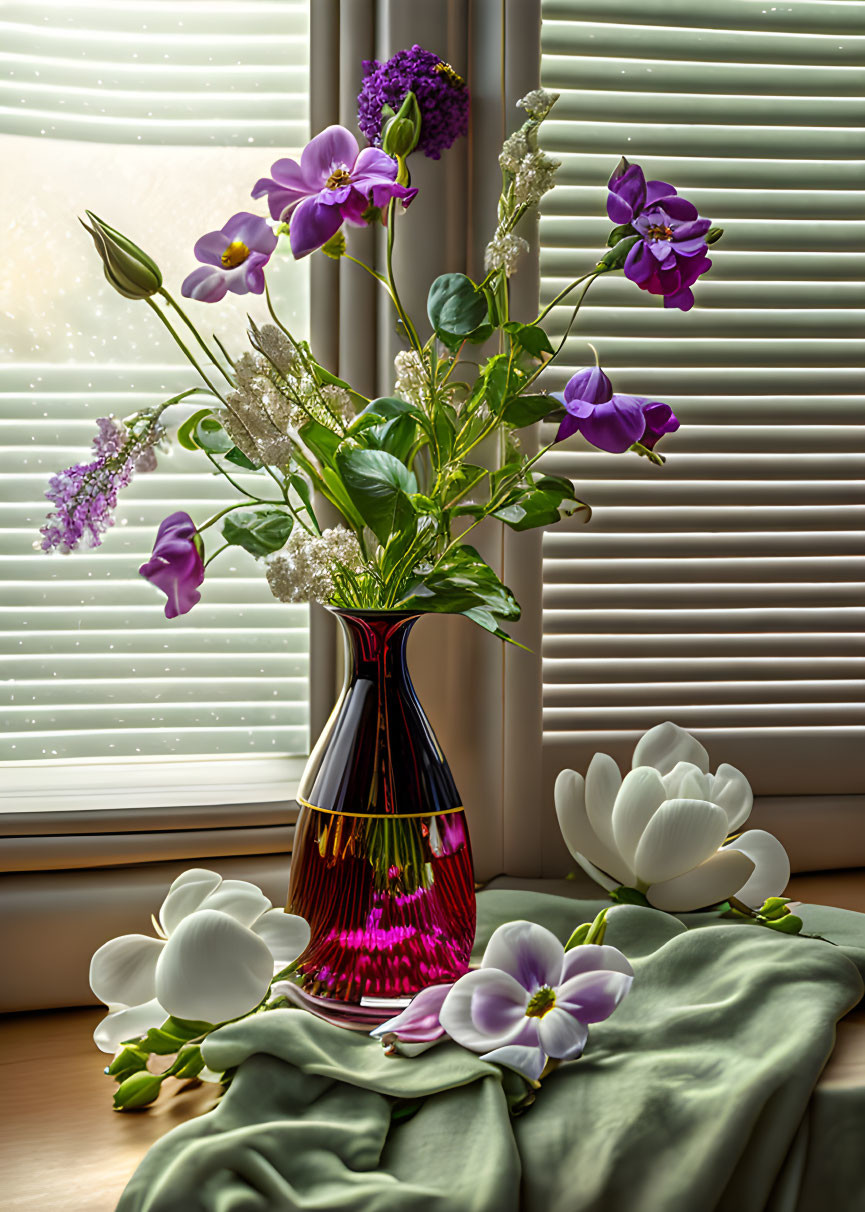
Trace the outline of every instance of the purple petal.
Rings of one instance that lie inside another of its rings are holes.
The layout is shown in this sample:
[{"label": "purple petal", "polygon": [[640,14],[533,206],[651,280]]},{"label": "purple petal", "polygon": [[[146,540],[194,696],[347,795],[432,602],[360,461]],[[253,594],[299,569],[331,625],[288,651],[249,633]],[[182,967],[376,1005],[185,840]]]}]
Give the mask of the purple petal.
[{"label": "purple petal", "polygon": [[646,183],[646,188],[645,207],[648,208],[659,204],[663,204],[666,199],[677,195],[677,191],[671,184],[656,180],[651,180]]},{"label": "purple petal", "polygon": [[481,1060],[513,1069],[532,1081],[538,1081],[547,1061],[547,1056],[539,1046],[534,1047],[517,1045],[507,1045],[482,1055]]},{"label": "purple petal", "polygon": [[671,218],[682,221],[695,220],[698,218],[698,212],[695,206],[687,200],[679,196],[665,198],[659,203]]},{"label": "purple petal", "polygon": [[325,205],[316,198],[307,198],[298,205],[291,218],[290,229],[290,243],[294,258],[299,259],[325,244],[339,229],[343,222],[343,217],[339,208]]},{"label": "purple petal", "polygon": [[701,237],[682,241],[676,240],[674,247],[676,255],[689,257],[697,255],[705,251],[706,247],[705,239]]},{"label": "purple petal", "polygon": [[229,289],[238,294],[246,293],[263,294],[265,286],[264,266],[266,260],[257,261],[255,257],[250,257],[243,267],[245,274],[245,289],[241,290],[229,283]]},{"label": "purple petal", "polygon": [[335,168],[343,167],[351,172],[358,155],[358,143],[349,130],[339,125],[332,125],[313,138],[303,151],[301,157],[301,168],[303,177],[308,186],[322,188]]},{"label": "purple petal", "polygon": [[226,275],[223,270],[205,266],[201,266],[185,278],[180,289],[183,297],[209,302],[217,302],[223,298],[227,290]]},{"label": "purple petal", "polygon": [[611,401],[597,406],[590,417],[579,420],[580,432],[589,443],[610,453],[622,453],[640,439],[645,429],[645,419],[639,402],[635,397],[614,395]]},{"label": "purple petal", "polygon": [[549,1056],[558,1059],[573,1059],[581,1055],[588,1037],[587,1027],[558,1004],[540,1019],[538,1029],[540,1045]]},{"label": "purple petal", "polygon": [[513,921],[498,927],[489,940],[481,962],[482,969],[497,969],[512,976],[530,993],[542,986],[555,986],[560,980],[564,956],[563,946],[551,932],[538,924],[526,921]]},{"label": "purple petal", "polygon": [[266,220],[260,216],[247,212],[240,212],[230,218],[222,229],[228,243],[240,240],[251,250],[269,257],[277,246],[277,236]]},{"label": "purple petal", "polygon": [[561,442],[572,436],[579,431],[579,423],[578,419],[570,414],[567,414],[560,424],[555,440],[557,442]]},{"label": "purple petal", "polygon": [[[564,388],[562,402],[567,410],[574,416],[589,416],[593,406],[610,400],[613,394],[611,381],[598,366],[581,370],[573,375]],[[583,404],[589,404],[589,412],[581,408]]]},{"label": "purple petal", "polygon": [[292,158],[281,158],[272,164],[271,171],[274,182],[282,188],[297,194],[298,200],[312,192],[316,192],[320,186],[316,183],[311,184],[306,181],[301,165]]},{"label": "purple petal", "polygon": [[633,970],[628,960],[617,948],[609,945],[585,944],[573,948],[566,952],[563,971],[563,984],[581,973],[600,971],[616,971],[632,976]]},{"label": "purple petal", "polygon": [[583,1023],[593,1023],[602,1021],[609,1017],[630,989],[634,977],[621,972],[601,971],[582,973],[571,978],[557,990],[557,1005]]},{"label": "purple petal", "polygon": [[661,267],[665,268],[669,268],[675,265],[675,250],[671,242],[658,240],[650,240],[645,243],[651,254],[658,262]]},{"label": "purple petal", "polygon": [[194,542],[195,526],[188,514],[178,511],[164,520],[159,527],[150,560],[139,568],[139,574],[151,582],[166,595],[165,617],[173,618],[186,613],[199,601],[201,596],[197,589],[204,579],[204,567],[200,551]]},{"label": "purple petal", "polygon": [[629,279],[640,284],[652,276],[656,269],[656,262],[649,251],[644,240],[640,240],[633,245],[629,251],[624,264],[624,275]]},{"label": "purple petal", "polygon": [[402,201],[406,208],[418,193],[417,187],[407,187],[390,182],[382,182],[372,186],[370,193],[374,205],[383,209],[393,197]]},{"label": "purple petal", "polygon": [[[607,214],[613,223],[622,224],[630,222],[635,215],[639,214],[645,205],[646,185],[643,172],[639,165],[629,164],[623,159],[608,183]],[[624,171],[619,172],[621,165],[625,165]]]},{"label": "purple petal", "polygon": [[643,444],[652,449],[662,435],[677,431],[681,424],[669,405],[660,402],[646,401],[643,405],[643,411],[646,422],[646,429],[641,440]]},{"label": "purple petal", "polygon": [[193,253],[197,261],[210,265],[221,267],[221,257],[227,246],[231,241],[227,239],[224,231],[214,231],[204,235],[197,240],[193,249]]},{"label": "purple petal", "polygon": [[[481,968],[469,972],[457,980],[447,994],[440,1010],[440,1023],[450,1037],[471,1050],[479,1052],[516,1042],[523,1034],[528,994],[526,990],[514,977],[503,971],[492,968]],[[482,1029],[474,1018],[475,1001],[479,994],[484,994],[483,1011],[485,1020],[489,1021],[490,1003],[497,999],[501,1004],[501,1014],[497,1021],[511,1021],[511,1027],[496,1034]]]},{"label": "purple petal", "polygon": [[414,1042],[431,1042],[444,1036],[445,1032],[440,1022],[439,1016],[444,1000],[452,986],[448,984],[428,987],[417,994],[408,1007],[399,1014],[374,1029],[370,1034],[379,1039],[385,1034],[395,1034],[400,1041]]},{"label": "purple petal", "polygon": [[368,191],[374,185],[383,182],[395,182],[398,171],[397,161],[380,149],[372,147],[366,147],[359,153],[352,174],[352,182],[356,188]]},{"label": "purple petal", "polygon": [[677,308],[683,311],[689,311],[692,307],[694,303],[694,297],[690,287],[684,287],[677,292],[665,295],[664,300],[664,305],[665,309],[672,308]]},{"label": "purple petal", "polygon": [[676,226],[674,236],[677,246],[684,242],[690,241],[692,238],[704,236],[709,229],[711,224],[710,220],[704,219],[697,219],[693,221],[682,223]]},{"label": "purple petal", "polygon": [[283,221],[307,194],[300,195],[294,191],[277,187],[274,182],[266,178],[261,178],[252,189],[251,197],[256,198],[267,195],[271,218]]}]

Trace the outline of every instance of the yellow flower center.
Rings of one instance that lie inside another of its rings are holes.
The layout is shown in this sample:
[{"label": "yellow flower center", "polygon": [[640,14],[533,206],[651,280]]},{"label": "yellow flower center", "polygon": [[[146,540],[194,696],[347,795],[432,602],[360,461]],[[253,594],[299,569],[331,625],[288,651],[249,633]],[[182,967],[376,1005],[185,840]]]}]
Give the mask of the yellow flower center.
[{"label": "yellow flower center", "polygon": [[231,242],[226,248],[221,256],[221,261],[223,266],[228,269],[232,269],[240,265],[246,260],[249,255],[250,251],[247,245],[241,241],[236,240]]},{"label": "yellow flower center", "polygon": [[534,1017],[541,1018],[554,1008],[556,1001],[556,993],[550,986],[543,986],[535,991],[528,1003],[525,1013],[527,1017]]},{"label": "yellow flower center", "polygon": [[434,66],[434,71],[443,75],[454,88],[463,88],[466,83],[450,64],[443,61]]},{"label": "yellow flower center", "polygon": [[332,190],[338,189],[351,184],[351,176],[348,170],[344,168],[338,168],[333,171],[326,181],[326,187]]},{"label": "yellow flower center", "polygon": [[658,240],[668,241],[673,238],[673,230],[668,226],[659,223],[649,226],[647,230],[647,234],[650,238]]}]

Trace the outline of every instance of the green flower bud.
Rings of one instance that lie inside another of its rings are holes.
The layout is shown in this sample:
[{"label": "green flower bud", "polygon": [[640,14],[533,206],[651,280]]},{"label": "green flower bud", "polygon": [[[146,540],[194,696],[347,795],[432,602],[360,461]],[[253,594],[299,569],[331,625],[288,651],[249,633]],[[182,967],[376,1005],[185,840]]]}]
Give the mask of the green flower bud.
[{"label": "green flower bud", "polygon": [[99,219],[91,211],[85,211],[92,225],[88,227],[86,223],[80,220],[93,239],[95,247],[103,262],[105,277],[118,293],[127,298],[137,300],[149,298],[160,290],[163,281],[161,272],[155,262],[134,243]]},{"label": "green flower bud", "polygon": [[724,229],[720,228],[710,228],[706,234],[705,238],[707,245],[712,245],[722,238],[724,234]]},{"label": "green flower bud", "polygon": [[182,1048],[169,1071],[170,1075],[182,1080],[186,1080],[197,1077],[204,1067],[204,1061],[201,1055],[201,1051],[199,1045],[195,1045]]},{"label": "green flower bud", "polygon": [[417,100],[413,92],[409,90],[398,112],[385,123],[382,136],[382,149],[389,155],[403,159],[414,150],[419,140],[421,131],[421,115]]},{"label": "green flower bud", "polygon": [[564,949],[566,952],[578,946],[583,945],[586,941],[588,933],[591,927],[591,923],[584,923],[576,928],[566,943]]},{"label": "green flower bud", "polygon": [[125,1046],[105,1069],[106,1074],[113,1077],[120,1083],[127,1077],[146,1068],[147,1060],[147,1054],[133,1047]]},{"label": "green flower bud", "polygon": [[146,1106],[155,1101],[159,1094],[161,1085],[163,1079],[161,1075],[151,1073],[145,1070],[134,1074],[126,1078],[115,1091],[114,1098],[114,1108],[118,1110],[128,1110]]},{"label": "green flower bud", "polygon": [[794,914],[789,913],[785,916],[776,920],[768,920],[764,923],[767,927],[777,931],[789,934],[797,934],[801,931],[803,924],[802,919]]},{"label": "green flower bud", "polygon": [[776,920],[788,915],[790,912],[787,908],[790,898],[780,897],[768,897],[758,911],[760,916],[768,920]]}]

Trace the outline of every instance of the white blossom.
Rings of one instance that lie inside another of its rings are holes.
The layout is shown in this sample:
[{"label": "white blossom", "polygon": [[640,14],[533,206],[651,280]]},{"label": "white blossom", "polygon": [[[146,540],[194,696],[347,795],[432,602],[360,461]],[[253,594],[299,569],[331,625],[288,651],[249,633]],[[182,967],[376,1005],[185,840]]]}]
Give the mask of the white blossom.
[{"label": "white blossom", "polygon": [[507,171],[516,172],[524,158],[529,154],[530,150],[524,130],[520,129],[509,136],[503,145],[499,158],[500,166]]},{"label": "white blossom", "polygon": [[516,170],[514,184],[514,197],[517,203],[536,204],[546,192],[553,188],[555,173],[562,163],[540,150],[536,150],[528,153],[519,164]]},{"label": "white blossom", "polygon": [[528,243],[522,238],[510,233],[505,234],[496,234],[487,246],[485,251],[484,266],[486,271],[503,267],[507,276],[511,276],[516,271],[519,258],[529,247]]},{"label": "white blossom", "polygon": [[320,536],[312,535],[298,527],[293,530],[285,546],[267,559],[266,574],[271,591],[277,599],[288,602],[304,602],[312,600],[325,604],[334,593],[334,574],[338,564],[356,571],[361,567],[362,559],[359,544],[355,535],[342,526],[326,529]]},{"label": "white blossom", "polygon": [[528,115],[538,121],[542,121],[547,115],[559,98],[559,93],[551,93],[543,89],[538,89],[532,91],[516,102],[517,107],[525,109]]},{"label": "white blossom", "polygon": [[394,365],[396,376],[394,389],[395,393],[407,401],[418,406],[422,406],[424,402],[427,380],[422,361],[419,354],[414,350],[406,350],[397,353],[394,360]]}]

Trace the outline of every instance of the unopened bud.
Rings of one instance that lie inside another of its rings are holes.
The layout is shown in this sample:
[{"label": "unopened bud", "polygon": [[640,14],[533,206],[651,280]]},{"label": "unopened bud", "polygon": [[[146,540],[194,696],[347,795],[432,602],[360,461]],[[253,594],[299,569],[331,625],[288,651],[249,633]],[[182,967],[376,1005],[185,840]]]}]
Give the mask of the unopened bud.
[{"label": "unopened bud", "polygon": [[803,924],[802,919],[796,915],[788,913],[787,915],[776,920],[769,920],[765,923],[767,927],[780,932],[791,934],[797,934],[801,931]]},{"label": "unopened bud", "polygon": [[124,297],[136,300],[145,299],[157,293],[162,286],[162,274],[155,262],[134,243],[99,219],[91,211],[85,211],[92,226],[80,221],[92,237],[103,264],[106,280]]},{"label": "unopened bud", "polygon": [[707,245],[711,245],[717,242],[724,234],[724,229],[720,228],[710,228],[706,234],[705,238]]},{"label": "unopened bud", "polygon": [[417,146],[421,131],[421,113],[414,93],[409,91],[395,115],[385,122],[382,134],[382,149],[389,155],[401,159],[409,155]]},{"label": "unopened bud", "polygon": [[781,897],[768,897],[758,911],[760,916],[768,920],[776,920],[788,915],[790,911],[786,908],[789,902],[789,898]]},{"label": "unopened bud", "polygon": [[114,1096],[114,1108],[118,1110],[128,1110],[146,1106],[155,1101],[159,1094],[163,1077],[145,1070],[134,1074],[125,1079],[116,1090]]}]

